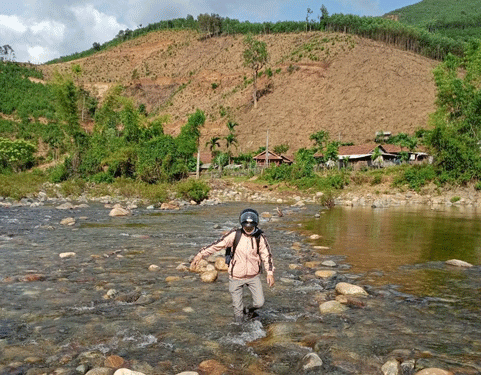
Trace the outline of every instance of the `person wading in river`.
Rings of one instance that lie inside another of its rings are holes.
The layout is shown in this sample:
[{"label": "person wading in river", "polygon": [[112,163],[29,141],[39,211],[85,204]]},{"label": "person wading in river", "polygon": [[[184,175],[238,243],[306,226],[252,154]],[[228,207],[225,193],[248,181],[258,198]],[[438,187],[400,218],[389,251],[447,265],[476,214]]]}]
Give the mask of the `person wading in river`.
[{"label": "person wading in river", "polygon": [[[234,229],[212,244],[201,249],[194,258],[191,264],[191,269],[195,270],[202,258],[213,254],[223,249],[232,248],[230,258],[226,256],[226,263],[228,263],[229,283],[229,291],[232,297],[232,302],[234,310],[234,318],[236,322],[242,322],[257,316],[256,310],[263,306],[265,300],[260,277],[261,270],[261,263],[263,263],[267,274],[267,283],[271,288],[274,284],[274,267],[270,247],[264,234],[257,226],[259,222],[259,216],[256,210],[248,208],[242,211],[239,218],[242,229]],[[243,289],[245,285],[252,294],[252,306],[244,307],[243,300]]]}]

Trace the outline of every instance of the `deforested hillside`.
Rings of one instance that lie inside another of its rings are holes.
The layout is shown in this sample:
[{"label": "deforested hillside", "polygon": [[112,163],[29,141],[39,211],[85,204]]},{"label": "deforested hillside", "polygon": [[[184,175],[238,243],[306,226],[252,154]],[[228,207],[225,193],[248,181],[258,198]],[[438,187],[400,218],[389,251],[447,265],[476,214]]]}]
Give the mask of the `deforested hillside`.
[{"label": "deforested hillside", "polygon": [[198,32],[186,30],[182,31],[158,31],[124,43],[107,51],[75,61],[41,67],[48,78],[54,70],[68,72],[75,63],[81,66],[82,74],[77,80],[87,89],[101,98],[110,87],[118,83],[125,87],[125,94],[134,98],[137,105],[144,104],[150,115],[168,115],[170,121],[163,127],[166,133],[177,134],[189,115],[198,108],[204,111],[207,119],[202,129],[201,148],[214,136],[222,137],[228,134],[226,123],[232,120],[240,125],[236,127],[239,152],[253,151],[264,145],[269,129],[269,145],[289,144],[290,153],[301,147],[312,146],[309,135],[320,130],[328,131],[332,139],[348,142],[361,143],[373,140],[375,132],[382,131],[413,133],[416,129],[427,126],[429,114],[433,112],[436,92],[432,70],[438,62],[388,45],[346,34],[322,32],[259,35],[255,37],[266,43],[270,59],[258,82],[258,107],[254,109],[252,95],[252,72],[243,65],[244,37],[240,35],[205,38]]}]

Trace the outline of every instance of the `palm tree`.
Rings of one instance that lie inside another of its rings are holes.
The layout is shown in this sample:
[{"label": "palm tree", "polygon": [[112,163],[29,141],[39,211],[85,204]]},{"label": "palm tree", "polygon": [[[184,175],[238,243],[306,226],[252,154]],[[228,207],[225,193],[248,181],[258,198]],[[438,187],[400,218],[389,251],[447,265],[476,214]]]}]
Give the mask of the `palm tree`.
[{"label": "palm tree", "polygon": [[237,146],[238,142],[235,133],[230,132],[224,139],[226,140],[227,153],[229,154],[229,165],[230,163],[231,156],[232,154],[229,149],[231,145],[235,145],[237,149]]},{"label": "palm tree", "polygon": [[206,147],[208,146],[211,152],[212,159],[214,159],[217,152],[216,148],[219,147],[220,147],[220,145],[219,140],[222,138],[214,136],[210,140],[206,142]]}]

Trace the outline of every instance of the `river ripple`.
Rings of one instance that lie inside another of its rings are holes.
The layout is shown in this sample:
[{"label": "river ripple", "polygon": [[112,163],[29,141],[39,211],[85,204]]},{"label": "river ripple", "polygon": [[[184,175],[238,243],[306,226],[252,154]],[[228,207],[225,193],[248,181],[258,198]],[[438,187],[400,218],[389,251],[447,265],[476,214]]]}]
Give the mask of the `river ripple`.
[{"label": "river ripple", "polygon": [[[333,210],[314,220],[310,220],[320,207],[309,206],[306,210],[283,208],[286,215],[281,219],[261,222],[273,249],[276,265],[276,286],[266,290],[266,303],[259,320],[242,326],[232,324],[232,313],[225,272],[212,284],[201,283],[198,275],[175,269],[203,246],[212,242],[225,231],[237,225],[237,215],[246,204],[232,203],[214,206],[194,207],[172,212],[137,209],[131,217],[108,217],[109,210],[99,205],[65,211],[46,206],[34,208],[18,207],[0,208],[0,290],[2,302],[0,312],[0,374],[24,374],[30,369],[75,369],[80,363],[101,366],[103,356],[115,354],[127,359],[133,367],[148,374],[172,374],[195,369],[202,360],[216,359],[234,373],[259,373],[290,374],[299,372],[299,364],[303,356],[313,350],[323,359],[325,374],[377,373],[390,355],[415,358],[419,366],[448,368],[456,374],[481,373],[481,331],[479,300],[481,273],[479,266],[464,270],[446,268],[441,259],[413,258],[407,253],[403,261],[384,259],[360,266],[342,243],[348,243],[359,252],[374,232],[359,230],[348,239],[339,234],[335,235],[326,226],[363,227],[370,221],[378,224],[381,212],[347,218]],[[335,299],[334,286],[341,281],[351,282],[364,287],[371,294],[366,300],[354,300],[348,311],[338,315],[320,315],[319,301]],[[337,276],[326,281],[314,277],[315,269],[304,267],[305,262],[335,260]],[[254,208],[275,214],[276,205],[260,204]],[[64,217],[74,217],[77,223],[71,227],[58,224]],[[59,253],[75,251],[76,257],[61,259]],[[320,233],[322,238],[313,242],[304,235]],[[149,272],[148,267],[153,264],[160,266],[160,272]],[[167,276],[179,276],[178,281],[166,282]],[[480,238],[469,238],[471,244]],[[331,248],[319,250],[316,245]]]}]

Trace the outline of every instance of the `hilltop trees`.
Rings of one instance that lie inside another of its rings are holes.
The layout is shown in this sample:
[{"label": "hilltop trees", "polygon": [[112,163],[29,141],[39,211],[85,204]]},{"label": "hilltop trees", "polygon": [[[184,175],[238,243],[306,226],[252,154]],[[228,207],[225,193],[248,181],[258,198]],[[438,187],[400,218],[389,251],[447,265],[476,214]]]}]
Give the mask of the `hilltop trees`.
[{"label": "hilltop trees", "polygon": [[254,108],[257,108],[257,79],[259,71],[265,66],[269,59],[266,43],[255,39],[254,39],[251,33],[244,38],[244,44],[246,48],[243,53],[244,65],[252,70],[253,78],[253,94]]}]

